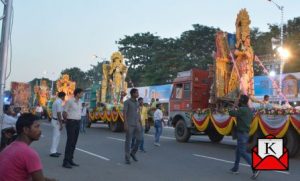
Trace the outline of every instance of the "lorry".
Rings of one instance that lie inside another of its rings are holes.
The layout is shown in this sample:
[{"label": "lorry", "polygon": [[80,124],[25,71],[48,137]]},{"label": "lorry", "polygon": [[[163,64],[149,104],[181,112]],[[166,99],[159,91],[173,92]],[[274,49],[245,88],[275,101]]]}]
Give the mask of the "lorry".
[{"label": "lorry", "polygon": [[[250,44],[250,33],[249,26],[250,22],[247,10],[243,9],[238,14],[236,23],[237,29],[236,35],[231,39],[233,36],[224,32],[218,32],[216,36],[216,50],[215,60],[208,70],[201,70],[197,68],[182,72],[179,72],[173,83],[173,88],[170,100],[170,121],[174,128],[177,142],[187,142],[192,135],[207,135],[212,142],[220,142],[224,136],[233,135],[236,122],[236,118],[229,115],[228,110],[232,108],[233,103],[238,99],[238,94],[247,94],[255,100],[250,94],[254,95],[254,90],[250,90],[253,83],[253,61],[258,59],[254,54]],[[298,152],[300,148],[299,138],[300,128],[300,110],[293,108],[266,108],[262,107],[254,110],[254,117],[250,126],[250,130],[249,149],[256,145],[259,138],[269,135],[284,139],[284,144],[289,151],[290,156],[295,156]],[[245,77],[249,78],[246,84],[243,83]],[[242,70],[248,70],[244,74]],[[233,51],[229,47],[234,47]],[[242,88],[246,85],[247,89]]]}]

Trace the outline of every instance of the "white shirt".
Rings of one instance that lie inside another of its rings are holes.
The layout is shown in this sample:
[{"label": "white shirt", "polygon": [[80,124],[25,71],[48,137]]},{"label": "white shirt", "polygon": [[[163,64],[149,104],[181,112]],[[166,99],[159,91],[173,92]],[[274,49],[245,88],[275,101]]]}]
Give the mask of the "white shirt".
[{"label": "white shirt", "polygon": [[162,120],[163,118],[163,114],[161,110],[160,109],[156,109],[156,111],[154,113],[154,120]]},{"label": "white shirt", "polygon": [[85,107],[82,108],[81,116],[86,116],[87,114],[87,108]]},{"label": "white shirt", "polygon": [[67,112],[67,119],[80,120],[81,120],[82,103],[82,101],[81,100],[75,101],[75,98],[70,98],[72,99],[68,100],[65,106],[64,111]]},{"label": "white shirt", "polygon": [[2,130],[6,128],[8,128],[15,127],[17,120],[17,118],[15,118],[12,116],[10,116],[6,114],[4,114],[3,121]]},{"label": "white shirt", "polygon": [[57,98],[54,102],[52,106],[52,118],[58,119],[57,114],[58,112],[62,113],[63,111],[63,105],[62,107],[63,102],[61,98]]},{"label": "white shirt", "polygon": [[36,112],[41,113],[43,112],[43,108],[41,106],[37,106],[36,108]]}]

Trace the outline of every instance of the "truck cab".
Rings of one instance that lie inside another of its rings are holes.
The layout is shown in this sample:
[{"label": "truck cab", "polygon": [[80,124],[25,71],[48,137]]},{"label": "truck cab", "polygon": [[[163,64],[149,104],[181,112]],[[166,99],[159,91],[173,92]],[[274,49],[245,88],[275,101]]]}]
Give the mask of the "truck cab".
[{"label": "truck cab", "polygon": [[173,82],[173,88],[170,99],[170,120],[172,124],[177,129],[177,136],[182,137],[178,139],[184,141],[190,137],[193,126],[192,122],[189,116],[190,114],[200,108],[208,108],[209,104],[209,99],[210,95],[209,93],[212,80],[209,77],[209,71],[197,69],[198,68],[194,68],[183,72],[179,72],[177,76]]}]

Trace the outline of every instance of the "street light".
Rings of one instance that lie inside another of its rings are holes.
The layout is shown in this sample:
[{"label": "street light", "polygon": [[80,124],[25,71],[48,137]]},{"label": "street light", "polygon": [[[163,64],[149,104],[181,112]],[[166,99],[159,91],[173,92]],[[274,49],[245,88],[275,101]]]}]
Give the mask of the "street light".
[{"label": "street light", "polygon": [[273,69],[271,72],[270,70],[269,76],[271,77],[275,77],[276,75],[276,73]]},{"label": "street light", "polygon": [[[274,1],[273,0],[269,0],[267,1],[271,2],[280,10],[281,14],[281,21],[280,30],[281,28],[280,33],[280,44],[282,48],[283,46],[283,22],[284,8],[285,7],[281,6]],[[281,57],[280,66],[280,76],[279,80],[280,78],[279,83],[280,93],[282,93],[282,81],[283,67],[284,61],[283,63],[284,59],[282,55]],[[281,100],[282,102],[281,97],[279,102],[281,105]]]}]

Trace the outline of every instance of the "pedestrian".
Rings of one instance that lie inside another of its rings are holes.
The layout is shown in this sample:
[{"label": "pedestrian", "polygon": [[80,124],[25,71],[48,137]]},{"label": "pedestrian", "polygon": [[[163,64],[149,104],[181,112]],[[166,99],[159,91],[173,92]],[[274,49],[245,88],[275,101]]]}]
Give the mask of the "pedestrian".
[{"label": "pedestrian", "polygon": [[82,103],[80,99],[83,95],[83,90],[80,88],[76,88],[74,91],[74,97],[68,100],[65,105],[63,115],[66,122],[67,140],[65,149],[65,153],[63,163],[63,167],[68,168],[72,168],[72,166],[80,166],[73,161],[75,148],[77,143],[79,133],[81,116],[82,107]]},{"label": "pedestrian", "polygon": [[9,105],[4,105],[3,110],[4,113],[2,129],[1,130],[1,144],[0,151],[2,150],[13,141],[13,136],[16,132],[15,129],[15,125],[17,121],[17,118],[13,117],[13,111],[11,106]]},{"label": "pedestrian", "polygon": [[54,102],[52,106],[52,115],[51,124],[53,128],[52,142],[50,152],[50,156],[53,157],[58,157],[62,154],[57,151],[59,145],[61,132],[63,128],[63,119],[62,115],[63,111],[63,102],[65,98],[66,94],[63,92],[59,92],[58,95],[57,99]]},{"label": "pedestrian", "polygon": [[154,113],[154,119],[155,135],[155,140],[154,145],[156,146],[160,146],[159,139],[160,141],[160,137],[162,133],[163,127],[163,114],[161,108],[162,110],[162,105],[159,103],[157,103],[156,106],[156,111]]},{"label": "pedestrian", "polygon": [[[138,147],[141,141],[141,130],[142,130],[140,113],[139,109],[139,105],[137,99],[139,95],[138,89],[134,88],[133,87],[130,91],[131,98],[125,101],[124,104],[123,114],[124,120],[124,128],[126,132],[125,149],[125,162],[126,164],[130,164],[130,158],[131,156],[134,161],[138,161],[136,157],[136,153],[138,149]],[[136,141],[132,149],[130,149],[131,142],[133,137],[135,137]]]},{"label": "pedestrian", "polygon": [[41,104],[37,104],[35,111],[36,112],[36,116],[40,119],[42,119],[43,110],[42,106],[39,105]]},{"label": "pedestrian", "polygon": [[87,115],[87,108],[85,103],[82,103],[81,119],[80,127],[80,131],[81,133],[85,133],[85,128],[87,124],[87,118],[88,120]]},{"label": "pedestrian", "polygon": [[[139,149],[140,151],[145,153],[146,152],[144,148],[144,132],[146,124],[146,121],[148,117],[148,110],[146,106],[144,105],[143,98],[141,97],[139,98],[138,99],[139,107],[141,119],[141,123],[142,127],[141,128],[141,141],[139,147]],[[136,141],[136,139],[137,138],[133,137],[131,145],[131,148],[133,148]]]},{"label": "pedestrian", "polygon": [[26,181],[30,180],[35,181],[55,181],[55,179],[51,179],[44,177],[42,170],[42,164],[40,158],[38,154],[34,149],[29,146],[33,141],[39,140],[41,133],[40,124],[37,120],[37,117],[30,113],[23,113],[18,119],[16,125],[17,139],[7,147],[0,153],[0,181]]},{"label": "pedestrian", "polygon": [[[249,153],[247,153],[247,145],[249,137],[249,133],[251,121],[253,119],[253,115],[252,110],[248,107],[249,97],[246,95],[241,95],[238,103],[239,105],[237,109],[229,111],[229,115],[235,117],[236,117],[237,123],[236,127],[237,145],[235,153],[235,161],[234,166],[230,171],[234,174],[238,174],[239,167],[240,157],[243,157],[250,166],[252,165],[251,157]],[[252,170],[253,174],[251,178],[256,179],[260,172],[256,170]]]}]

